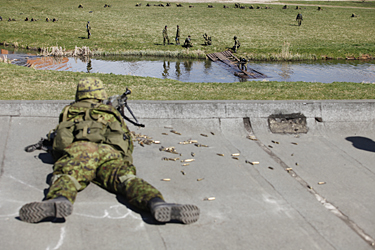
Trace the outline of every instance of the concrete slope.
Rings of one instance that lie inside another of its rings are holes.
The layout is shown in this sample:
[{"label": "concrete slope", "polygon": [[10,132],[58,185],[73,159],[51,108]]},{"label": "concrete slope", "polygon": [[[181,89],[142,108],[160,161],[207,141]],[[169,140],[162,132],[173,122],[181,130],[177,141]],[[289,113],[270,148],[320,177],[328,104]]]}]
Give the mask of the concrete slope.
[{"label": "concrete slope", "polygon": [[[131,209],[123,198],[107,192],[92,184],[78,194],[73,213],[65,222],[58,221],[33,224],[24,223],[18,219],[18,210],[25,203],[42,200],[48,188],[53,166],[52,158],[44,151],[25,152],[24,147],[36,142],[56,126],[60,111],[70,101],[0,101],[0,158],[1,162],[0,193],[1,249],[289,249],[374,249],[375,229],[375,195],[374,137],[375,100],[357,101],[134,101],[129,103],[140,122],[147,125],[142,130],[130,125],[131,130],[158,140],[161,144],[143,145],[135,144],[134,157],[137,174],[158,188],[168,202],[189,203],[199,205],[201,212],[200,220],[190,225],[156,223],[148,213]],[[160,146],[174,147],[182,156],[159,150]],[[197,139],[197,145],[178,143]],[[180,162],[185,159],[195,159],[185,166]],[[179,157],[177,161],[163,159]],[[279,133],[286,130],[294,133]],[[240,156],[230,156],[236,153]]]}]

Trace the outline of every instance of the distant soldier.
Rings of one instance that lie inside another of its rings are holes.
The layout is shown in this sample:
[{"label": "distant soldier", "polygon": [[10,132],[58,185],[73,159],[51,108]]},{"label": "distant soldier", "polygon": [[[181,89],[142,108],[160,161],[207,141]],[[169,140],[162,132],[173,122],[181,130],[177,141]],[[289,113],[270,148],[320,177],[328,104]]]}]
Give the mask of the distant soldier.
[{"label": "distant soldier", "polygon": [[237,53],[237,49],[239,49],[240,45],[240,43],[236,36],[234,36],[234,41],[233,52],[236,53]]},{"label": "distant soldier", "polygon": [[55,22],[57,22],[59,20],[55,18],[54,17],[52,21]]},{"label": "distant soldier", "polygon": [[3,21],[2,17],[0,15],[0,21]]},{"label": "distant soldier", "polygon": [[165,28],[163,30],[163,43],[165,46],[166,40],[168,44],[168,46],[170,42],[169,41],[169,40],[167,32],[167,26],[165,26]]},{"label": "distant soldier", "polygon": [[176,45],[180,45],[180,32],[179,25],[177,25],[176,38],[175,36]]},{"label": "distant soldier", "polygon": [[90,39],[91,34],[91,30],[90,21],[88,21],[86,27],[88,35],[88,39]]},{"label": "distant soldier", "polygon": [[297,18],[296,16],[296,21],[298,21],[298,26],[302,26],[301,25],[303,18],[301,13],[298,13]]},{"label": "distant soldier", "polygon": [[191,41],[191,36],[190,35],[185,39],[184,46],[184,47],[189,48],[189,47],[193,47],[193,43]]},{"label": "distant soldier", "polygon": [[83,5],[81,4],[79,4],[78,8],[83,8]]},{"label": "distant soldier", "polygon": [[358,16],[354,13],[352,13],[351,17],[356,17]]},{"label": "distant soldier", "polygon": [[206,35],[208,34],[206,32],[203,36],[203,37],[205,40],[205,44],[206,46],[211,45],[212,45],[212,41],[210,36]]},{"label": "distant soldier", "polygon": [[247,71],[247,64],[248,60],[246,58],[240,57],[240,61],[238,62],[239,64],[238,66],[240,70]]},{"label": "distant soldier", "polygon": [[27,17],[26,16],[25,21],[29,21],[29,18]]},{"label": "distant soldier", "polygon": [[288,9],[288,6],[286,5],[284,5],[282,9]]},{"label": "distant soldier", "polygon": [[46,21],[46,22],[50,22],[48,21],[50,20],[47,16]]}]

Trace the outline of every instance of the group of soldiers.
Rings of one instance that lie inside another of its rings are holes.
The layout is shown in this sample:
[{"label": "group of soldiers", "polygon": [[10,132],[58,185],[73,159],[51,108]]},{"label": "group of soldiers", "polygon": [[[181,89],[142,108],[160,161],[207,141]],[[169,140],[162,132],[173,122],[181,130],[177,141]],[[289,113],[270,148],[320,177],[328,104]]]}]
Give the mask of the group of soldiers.
[{"label": "group of soldiers", "polygon": [[[162,32],[163,36],[163,44],[165,47],[166,43],[168,46],[170,43],[170,41],[168,35],[168,31],[167,26],[165,26]],[[191,36],[189,34],[188,36],[184,42],[183,47],[188,48],[193,47],[193,44],[191,40]],[[203,37],[205,41],[204,45],[208,46],[211,45],[212,45],[212,41],[211,36],[207,35],[207,33],[206,32],[203,36]],[[181,36],[179,25],[177,25],[177,27],[175,39],[175,45],[180,45],[180,34]]]},{"label": "group of soldiers", "polygon": [[[167,42],[167,45],[171,44],[170,43],[170,39],[169,41],[167,26],[165,26],[162,33],[163,35],[163,45],[165,46]],[[193,43],[191,41],[191,36],[189,35],[185,40],[183,47],[184,47],[188,48],[193,47]],[[180,29],[178,24],[177,27],[175,39],[175,45],[180,45]]]},{"label": "group of soldiers", "polygon": [[[167,26],[165,26],[162,32],[163,36],[163,44],[165,47],[166,43],[168,46],[170,43],[170,39],[169,41]],[[234,45],[232,49],[234,53],[237,53],[237,51],[241,45],[240,46],[240,42],[237,37],[238,36],[234,36]],[[188,36],[185,40],[183,47],[188,48],[193,47],[193,44],[191,40],[191,36],[189,34]],[[212,45],[212,40],[211,36],[207,35],[207,33],[203,34],[203,36],[205,41],[204,44],[206,46]],[[177,26],[176,35],[175,37],[176,45],[180,45],[180,29],[178,24]]]},{"label": "group of soldiers", "polygon": [[[33,18],[29,19],[27,16],[24,20],[25,21],[29,21],[33,22],[34,21],[38,21],[38,19]],[[58,20],[59,19],[53,18],[51,21],[50,18],[47,17],[46,20],[46,22],[52,21],[53,22],[57,22]]]}]

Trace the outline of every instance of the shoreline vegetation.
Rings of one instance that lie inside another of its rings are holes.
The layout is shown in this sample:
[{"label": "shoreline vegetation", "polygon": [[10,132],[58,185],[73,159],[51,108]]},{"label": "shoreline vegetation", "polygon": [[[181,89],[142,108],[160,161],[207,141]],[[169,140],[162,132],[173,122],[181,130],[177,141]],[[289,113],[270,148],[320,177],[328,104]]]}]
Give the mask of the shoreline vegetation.
[{"label": "shoreline vegetation", "polygon": [[[233,35],[237,36],[242,44],[237,55],[256,61],[291,61],[331,59],[375,59],[374,29],[375,19],[373,12],[375,8],[375,1],[326,2],[322,1],[288,1],[285,6],[278,2],[263,4],[235,3],[172,3],[168,6],[161,2],[143,2],[114,0],[106,7],[98,0],[82,3],[83,8],[78,8],[76,1],[68,0],[57,5],[47,0],[19,0],[3,2],[1,13],[3,20],[0,24],[2,31],[0,35],[0,45],[37,51],[42,55],[65,56],[104,56],[109,55],[156,56],[205,59],[205,54],[224,51],[233,47]],[[187,49],[174,45],[174,39],[177,23],[181,28],[181,45],[188,34],[192,36],[193,48]],[[170,45],[163,46],[162,29],[168,24]],[[203,33],[212,36],[213,46],[204,46]],[[85,25],[90,19],[92,36],[88,40]],[[303,15],[302,25],[298,27],[295,18],[300,11]],[[57,21],[46,22],[46,18],[52,20],[53,16]],[[319,11],[317,5],[322,6]]]},{"label": "shoreline vegetation", "polygon": [[[66,50],[61,47],[54,46],[56,47],[38,48],[33,48],[27,47],[26,49],[30,51],[37,51],[41,56],[64,57],[89,57],[112,56],[138,56],[167,57],[175,58],[198,59],[208,59],[204,51],[199,50],[161,51],[148,50],[116,52],[95,51],[91,51],[89,47],[85,47],[80,48],[76,46],[74,50]],[[246,56],[247,59],[253,61],[289,61],[320,60],[374,60],[375,57],[368,54],[361,54],[357,57],[353,56],[347,56],[344,58],[340,57],[334,58],[323,54],[319,59],[316,55],[306,55],[294,54],[289,51],[289,44],[283,45],[281,53],[274,53],[266,55],[255,55],[251,54]],[[17,49],[19,45],[11,45],[5,42],[0,42],[0,46],[11,47]]]}]

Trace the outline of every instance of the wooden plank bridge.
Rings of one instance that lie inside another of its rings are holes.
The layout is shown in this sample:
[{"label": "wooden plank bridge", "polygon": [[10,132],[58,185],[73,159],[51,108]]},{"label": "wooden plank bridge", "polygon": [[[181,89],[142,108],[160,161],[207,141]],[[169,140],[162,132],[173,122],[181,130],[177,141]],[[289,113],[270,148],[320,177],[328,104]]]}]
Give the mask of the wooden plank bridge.
[{"label": "wooden plank bridge", "polygon": [[231,51],[227,50],[227,51],[208,54],[207,53],[207,57],[211,60],[215,62],[217,61],[221,61],[235,70],[234,75],[235,75],[242,78],[250,78],[255,79],[262,78],[266,78],[267,76],[253,69],[249,68],[246,70],[241,69],[240,64],[239,65],[240,60],[234,55],[233,55]]}]

